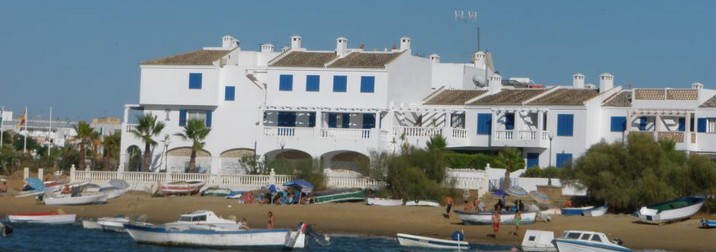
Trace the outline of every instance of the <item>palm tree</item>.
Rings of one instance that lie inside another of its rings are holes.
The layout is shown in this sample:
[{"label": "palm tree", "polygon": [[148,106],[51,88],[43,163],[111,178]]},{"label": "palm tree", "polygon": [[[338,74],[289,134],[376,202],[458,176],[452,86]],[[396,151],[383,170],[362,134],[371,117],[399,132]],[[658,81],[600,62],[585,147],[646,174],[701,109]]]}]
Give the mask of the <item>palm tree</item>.
[{"label": "palm tree", "polygon": [[503,187],[502,189],[505,190],[511,186],[510,173],[520,168],[524,167],[525,162],[524,161],[521,151],[515,148],[505,148],[499,153],[495,162],[497,165],[505,168],[505,175]]},{"label": "palm tree", "polygon": [[156,116],[150,113],[142,116],[137,116],[138,121],[138,125],[131,132],[133,135],[141,139],[145,144],[143,160],[142,171],[148,171],[151,163],[151,153],[150,148],[158,143],[151,138],[159,135],[166,125],[162,122],[157,120]]},{"label": "palm tree", "polygon": [[104,147],[104,155],[103,166],[104,170],[109,170],[109,168],[113,166],[111,161],[115,160],[118,156],[120,147],[121,139],[121,135],[118,131],[104,137],[103,145]]},{"label": "palm tree", "polygon": [[90,143],[91,140],[94,134],[94,129],[85,121],[80,121],[74,128],[77,134],[77,139],[79,142],[79,158],[78,167],[81,171],[85,169],[85,154],[86,156],[85,144]]},{"label": "palm tree", "polygon": [[93,133],[90,139],[91,146],[92,150],[93,162],[93,167],[98,168],[100,167],[101,161],[101,156],[99,153],[103,143],[102,140],[101,135],[97,132],[93,132]]},{"label": "palm tree", "polygon": [[196,119],[190,119],[184,127],[184,133],[176,133],[175,135],[186,141],[188,140],[192,141],[192,149],[190,157],[189,168],[189,172],[196,172],[196,152],[203,149],[204,143],[203,141],[209,133],[210,133],[211,129],[206,127],[204,120]]}]

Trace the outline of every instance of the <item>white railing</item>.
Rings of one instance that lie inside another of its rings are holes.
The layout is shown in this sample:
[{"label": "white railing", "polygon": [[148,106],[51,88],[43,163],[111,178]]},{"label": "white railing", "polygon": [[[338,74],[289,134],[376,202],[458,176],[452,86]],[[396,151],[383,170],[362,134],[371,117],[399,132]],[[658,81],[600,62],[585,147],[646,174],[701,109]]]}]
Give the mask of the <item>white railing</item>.
[{"label": "white railing", "polygon": [[284,127],[268,126],[264,126],[264,136],[314,136],[315,134],[314,128],[308,127]]},{"label": "white railing", "polygon": [[539,132],[535,131],[518,131],[518,139],[521,140],[535,140],[539,139],[537,137]]},{"label": "white railing", "polygon": [[549,140],[549,138],[550,132],[548,131],[542,131],[541,136],[541,140]]},{"label": "white railing", "polygon": [[394,130],[398,136],[404,135],[407,137],[432,137],[443,133],[443,129],[441,128],[435,128],[415,127],[395,127]]},{"label": "white railing", "polygon": [[342,139],[367,139],[371,138],[371,129],[362,129],[340,128],[325,128],[321,130],[321,138],[328,138],[335,139],[333,138]]},{"label": "white railing", "polygon": [[330,188],[359,188],[366,189],[364,188],[377,189],[385,187],[385,183],[371,178],[365,177],[340,176],[329,176],[327,180],[327,186]]},{"label": "white railing", "polygon": [[452,137],[455,138],[460,138],[464,139],[467,138],[467,130],[465,129],[453,128],[452,131]]},{"label": "white railing", "polygon": [[495,138],[501,140],[510,140],[514,139],[514,131],[496,131],[495,134],[496,132]]},{"label": "white railing", "polygon": [[131,132],[139,125],[137,124],[126,124],[126,127],[125,132]]}]

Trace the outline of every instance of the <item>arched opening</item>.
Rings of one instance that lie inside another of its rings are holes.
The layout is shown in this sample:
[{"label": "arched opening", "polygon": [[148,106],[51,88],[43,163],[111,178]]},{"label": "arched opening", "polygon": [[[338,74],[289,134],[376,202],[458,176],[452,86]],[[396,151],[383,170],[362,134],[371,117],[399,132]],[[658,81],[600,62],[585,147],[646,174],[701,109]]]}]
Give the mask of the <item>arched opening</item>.
[{"label": "arched opening", "polygon": [[125,170],[128,171],[141,171],[142,159],[142,151],[138,146],[134,145],[127,147],[127,160],[125,166]]},{"label": "arched opening", "polygon": [[[221,162],[221,167],[220,174],[262,174],[266,172],[261,171],[257,171],[260,167],[259,161],[255,154],[255,150],[251,149],[243,148],[238,148],[225,151],[220,154]],[[251,166],[246,168],[245,165]]]},{"label": "arched opening", "polygon": [[[165,166],[167,171],[173,173],[182,173],[187,172],[189,167],[190,157],[192,149],[189,147],[180,147],[174,149],[168,150],[166,155],[167,155]],[[212,158],[211,153],[205,150],[200,150],[196,152],[196,165],[198,173],[205,173],[211,171],[211,164]]]}]

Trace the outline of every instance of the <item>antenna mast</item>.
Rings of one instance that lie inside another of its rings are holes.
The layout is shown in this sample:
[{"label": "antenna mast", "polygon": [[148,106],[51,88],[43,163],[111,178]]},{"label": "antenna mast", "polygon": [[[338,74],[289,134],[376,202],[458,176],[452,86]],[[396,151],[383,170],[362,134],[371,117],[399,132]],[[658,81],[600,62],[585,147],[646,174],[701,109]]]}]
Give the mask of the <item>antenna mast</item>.
[{"label": "antenna mast", "polygon": [[455,21],[459,21],[464,23],[465,25],[466,23],[466,41],[463,54],[462,56],[469,55],[467,48],[469,37],[467,34],[469,34],[469,27],[468,23],[472,23],[476,22],[477,16],[477,12],[473,10],[469,10],[465,11],[461,10],[455,10],[454,13],[454,17]]}]

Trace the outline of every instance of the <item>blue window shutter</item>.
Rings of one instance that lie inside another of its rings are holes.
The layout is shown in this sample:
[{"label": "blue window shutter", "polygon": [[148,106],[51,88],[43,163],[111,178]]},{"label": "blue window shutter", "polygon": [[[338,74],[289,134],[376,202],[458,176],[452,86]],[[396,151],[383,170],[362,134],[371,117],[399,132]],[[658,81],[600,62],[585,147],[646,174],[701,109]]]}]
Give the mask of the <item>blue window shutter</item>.
[{"label": "blue window shutter", "polygon": [[202,74],[200,73],[190,73],[189,76],[189,89],[201,89],[202,87]]},{"label": "blue window shutter", "polygon": [[291,127],[295,127],[296,125],[296,112],[288,112],[287,118],[288,120],[288,126]]},{"label": "blue window shutter", "polygon": [[279,112],[278,115],[278,126],[281,127],[295,127],[296,121],[296,113],[294,112]]},{"label": "blue window shutter", "polygon": [[508,130],[514,130],[515,113],[508,113],[506,114],[505,115],[505,129]]},{"label": "blue window shutter", "polygon": [[361,83],[360,92],[363,93],[374,93],[374,91],[375,77],[371,76],[362,76],[361,79]]},{"label": "blue window shutter", "polygon": [[293,75],[287,75],[283,74],[285,75],[280,75],[279,90],[282,91],[292,91],[293,77]]},{"label": "blue window shutter", "polygon": [[225,89],[225,101],[234,101],[235,99],[235,87],[233,86],[226,86]]},{"label": "blue window shutter", "polygon": [[363,114],[363,128],[366,129],[375,128],[375,114]]},{"label": "blue window shutter", "polygon": [[312,92],[316,92],[320,91],[320,76],[316,75],[307,75],[306,80],[306,91]]},{"label": "blue window shutter", "polygon": [[492,114],[484,113],[478,113],[477,132],[478,135],[490,135],[491,133],[492,119]]},{"label": "blue window shutter", "polygon": [[211,127],[212,125],[212,112],[211,110],[207,110],[206,113],[206,123],[205,121],[206,127]]},{"label": "blue window shutter", "polygon": [[640,117],[639,120],[639,130],[642,131],[646,131],[647,127],[647,122],[648,124],[647,117]]},{"label": "blue window shutter", "polygon": [[705,133],[706,131],[707,119],[705,118],[698,118],[697,124],[697,132],[700,132]]},{"label": "blue window shutter", "polygon": [[538,167],[539,165],[539,153],[527,153],[527,168]]},{"label": "blue window shutter", "polygon": [[314,112],[309,112],[308,115],[309,117],[308,122],[308,126],[311,127],[315,127],[316,123],[316,113]]},{"label": "blue window shutter", "polygon": [[186,109],[182,109],[178,112],[180,112],[179,119],[179,126],[184,126],[186,125],[187,117],[187,111]]},{"label": "blue window shutter", "polygon": [[342,120],[342,128],[349,128],[350,126],[350,114],[348,113],[343,113]]},{"label": "blue window shutter", "polygon": [[558,114],[558,118],[557,133],[558,136],[573,136],[573,122],[574,116],[571,114]]},{"label": "blue window shutter", "polygon": [[334,113],[329,113],[328,116],[328,124],[329,128],[336,128],[337,124],[337,115]]},{"label": "blue window shutter", "polygon": [[611,132],[622,132],[626,130],[626,117],[620,116],[612,116],[611,119],[611,124],[610,126]]},{"label": "blue window shutter", "polygon": [[557,153],[556,156],[556,162],[557,160],[556,166],[557,168],[561,168],[569,162],[572,158],[572,154],[570,153]]},{"label": "blue window shutter", "polygon": [[684,132],[685,130],[685,118],[681,117],[683,118],[679,118],[678,123],[678,131]]},{"label": "blue window shutter", "polygon": [[334,76],[333,91],[334,92],[346,92],[347,90],[347,76]]}]

